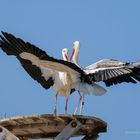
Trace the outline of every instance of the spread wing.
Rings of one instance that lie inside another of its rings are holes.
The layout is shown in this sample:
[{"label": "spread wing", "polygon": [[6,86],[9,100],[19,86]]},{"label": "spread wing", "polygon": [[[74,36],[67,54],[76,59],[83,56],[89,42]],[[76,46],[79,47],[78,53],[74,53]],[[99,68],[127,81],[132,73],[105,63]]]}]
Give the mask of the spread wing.
[{"label": "spread wing", "polygon": [[86,76],[83,70],[74,64],[70,62],[65,61],[56,59],[52,57],[51,57],[44,51],[34,45],[29,43],[30,42],[26,42],[19,38],[17,38],[11,34],[4,32],[2,32],[3,36],[1,34],[0,39],[1,37],[0,44],[0,48],[8,55],[13,55],[17,57],[23,67],[26,71],[33,79],[38,81],[43,87],[47,89],[54,84],[55,79],[55,74],[57,74],[57,72],[67,72],[72,75],[76,75],[76,77],[80,78],[81,76],[81,81],[83,77],[85,81],[87,80]]},{"label": "spread wing", "polygon": [[87,67],[86,67],[84,71],[88,74],[91,75],[92,80],[96,82],[102,81],[105,82],[106,86],[111,86],[111,85],[120,83],[125,82],[137,83],[137,81],[140,81],[140,62],[130,63],[124,63],[116,60],[104,59],[103,59]]},{"label": "spread wing", "polygon": [[[28,53],[33,55],[34,56],[39,59],[45,57],[43,56],[47,57],[47,53],[44,51],[33,45],[28,42],[24,42],[24,41],[20,39],[15,37],[11,34],[5,33],[7,32],[2,32],[3,36],[0,36],[1,37],[0,44],[0,48],[8,55],[13,55],[17,57],[17,58],[20,62],[22,66],[29,75],[35,80],[39,83],[46,89],[50,88],[53,85],[54,81],[52,76],[52,72],[55,72],[51,70],[40,66],[32,63],[30,60],[21,58],[20,55],[21,54],[24,52],[28,52]],[[45,68],[45,72],[44,74],[44,70]]]}]

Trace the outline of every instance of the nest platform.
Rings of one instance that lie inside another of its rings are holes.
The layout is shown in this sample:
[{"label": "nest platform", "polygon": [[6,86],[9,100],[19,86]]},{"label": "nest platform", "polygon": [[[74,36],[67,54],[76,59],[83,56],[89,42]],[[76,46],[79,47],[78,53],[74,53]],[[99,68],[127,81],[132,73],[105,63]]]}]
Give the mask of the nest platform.
[{"label": "nest platform", "polygon": [[[107,123],[100,119],[95,117],[90,116],[74,115],[58,115],[46,114],[42,114],[44,115],[40,115],[24,116],[8,118],[0,120],[0,131],[1,133],[5,131],[4,135],[12,135],[16,138],[10,139],[12,140],[27,140],[30,138],[34,139],[41,138],[47,138],[57,140],[67,140],[71,138],[72,137],[76,137],[83,136],[81,140],[95,140],[98,138],[99,134],[107,131]],[[5,138],[7,137],[2,136],[6,139],[5,140],[10,140]]]}]

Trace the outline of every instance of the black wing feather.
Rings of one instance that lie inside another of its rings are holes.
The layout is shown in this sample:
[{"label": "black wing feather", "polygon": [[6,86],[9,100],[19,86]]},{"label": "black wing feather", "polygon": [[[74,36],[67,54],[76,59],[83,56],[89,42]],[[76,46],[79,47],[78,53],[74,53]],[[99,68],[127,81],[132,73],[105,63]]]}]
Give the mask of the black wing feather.
[{"label": "black wing feather", "polygon": [[[80,74],[81,81],[88,82],[86,83],[92,84],[92,82],[89,77],[89,76],[85,74],[85,73],[81,68],[74,64],[70,62],[65,61],[53,58],[54,57],[51,57],[44,51],[32,44],[28,42],[24,42],[22,39],[18,38],[11,34],[6,32],[2,32],[3,36],[1,34],[0,39],[1,37],[0,43],[1,41],[0,47],[6,54],[10,55],[14,55],[18,58],[24,69],[28,72],[31,77],[39,82],[43,87],[48,88],[49,88],[49,85],[53,85],[53,84],[52,80],[49,80],[50,83],[46,86],[44,86],[44,80],[46,79],[41,80],[39,79],[42,79],[41,72],[38,70],[35,71],[39,73],[40,76],[37,76],[34,71],[34,69],[36,69],[35,66],[32,65],[32,63],[28,64],[25,64],[28,62],[24,59],[21,59],[20,54],[24,52],[30,53],[34,55],[40,59],[40,60],[44,60],[57,63],[62,64],[71,69],[72,69]],[[48,82],[47,80],[46,82]]]},{"label": "black wing feather", "polygon": [[131,72],[129,73],[125,73],[121,68],[120,72],[119,70],[117,70],[118,74],[117,76],[115,72],[113,76],[108,78],[108,79],[103,80],[104,83],[105,81],[106,86],[110,86],[114,84],[116,85],[116,84],[124,82],[130,83],[129,82],[136,84],[134,83],[137,83],[137,81],[140,81],[140,69],[136,70],[139,72],[137,72],[134,70],[138,68],[133,67],[131,70],[130,68]]},{"label": "black wing feather", "polygon": [[43,77],[40,69],[36,66],[31,64],[31,62],[23,59],[19,58],[19,60],[23,67],[26,71],[33,79],[38,81],[38,84],[39,82],[42,86],[43,87],[46,89],[50,88],[54,83],[54,81],[51,76],[48,80],[44,79],[44,77]]},{"label": "black wing feather", "polygon": [[93,81],[98,82],[102,81],[107,85],[105,86],[110,86],[114,84],[115,85],[119,83],[125,82],[129,83],[130,82],[135,84],[136,83],[138,82],[136,81],[140,81],[140,62],[135,62],[137,63],[125,63],[121,66],[120,67],[120,68],[116,66],[116,69],[113,65],[112,69],[111,67],[104,69],[101,68],[100,70],[96,71],[93,73],[92,74],[90,73],[92,77]]},{"label": "black wing feather", "polygon": [[51,77],[47,80],[43,77],[41,71],[37,66],[33,65],[32,64],[30,61],[23,59],[19,57],[20,53],[25,52],[31,53],[40,58],[45,56],[45,58],[48,56],[45,51],[44,51],[40,49],[34,45],[30,44],[29,42],[25,43],[22,39],[18,38],[17,38],[11,34],[4,32],[2,32],[3,36],[0,36],[1,40],[0,41],[0,48],[8,55],[15,55],[18,59],[25,70],[34,80],[36,80],[46,89],[50,88],[54,83],[53,79]]}]

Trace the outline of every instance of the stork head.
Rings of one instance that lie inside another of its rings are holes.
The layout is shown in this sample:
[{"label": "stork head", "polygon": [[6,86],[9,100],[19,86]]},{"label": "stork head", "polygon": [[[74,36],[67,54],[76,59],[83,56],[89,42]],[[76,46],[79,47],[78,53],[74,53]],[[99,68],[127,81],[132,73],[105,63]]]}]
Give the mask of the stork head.
[{"label": "stork head", "polygon": [[62,56],[65,61],[69,61],[68,53],[68,49],[66,48],[65,47],[62,51]]},{"label": "stork head", "polygon": [[[80,42],[79,41],[75,41],[73,44],[73,48],[72,53],[70,59],[70,61],[73,61],[75,63],[77,63],[78,59],[78,55],[80,48]],[[77,62],[75,62],[75,61],[76,61]]]}]

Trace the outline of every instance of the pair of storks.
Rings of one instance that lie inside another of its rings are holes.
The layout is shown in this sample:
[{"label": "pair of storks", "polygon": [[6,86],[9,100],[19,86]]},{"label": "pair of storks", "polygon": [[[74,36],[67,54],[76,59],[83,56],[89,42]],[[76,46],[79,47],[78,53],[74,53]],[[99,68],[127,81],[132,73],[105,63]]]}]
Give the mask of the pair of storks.
[{"label": "pair of storks", "polygon": [[[72,63],[68,61],[68,51],[66,48],[62,50],[62,55],[64,60],[56,59],[50,56],[44,51],[32,44],[28,42],[23,41],[22,39],[18,38],[11,34],[3,31],[1,36],[0,34],[0,48],[8,55],[14,55],[20,62],[22,66],[26,71],[33,79],[38,81],[46,90],[52,87],[56,94],[56,98],[54,112],[56,115],[57,105],[57,99],[58,95],[62,95],[66,96],[65,114],[67,112],[67,108],[69,96],[73,91],[78,91],[80,98],[80,105],[81,103],[80,111],[81,113],[83,106],[83,99],[85,94],[90,95],[95,95],[99,96],[104,94],[106,91],[105,89],[96,83],[102,81],[108,86],[115,85],[119,83],[126,82],[137,83],[137,81],[140,81],[140,62],[128,63],[124,63],[116,60],[108,59],[104,59],[84,68],[82,68],[77,64],[79,50],[80,48],[80,44],[78,41],[74,42],[73,51],[71,58]],[[77,113],[77,106],[75,111]]]}]

